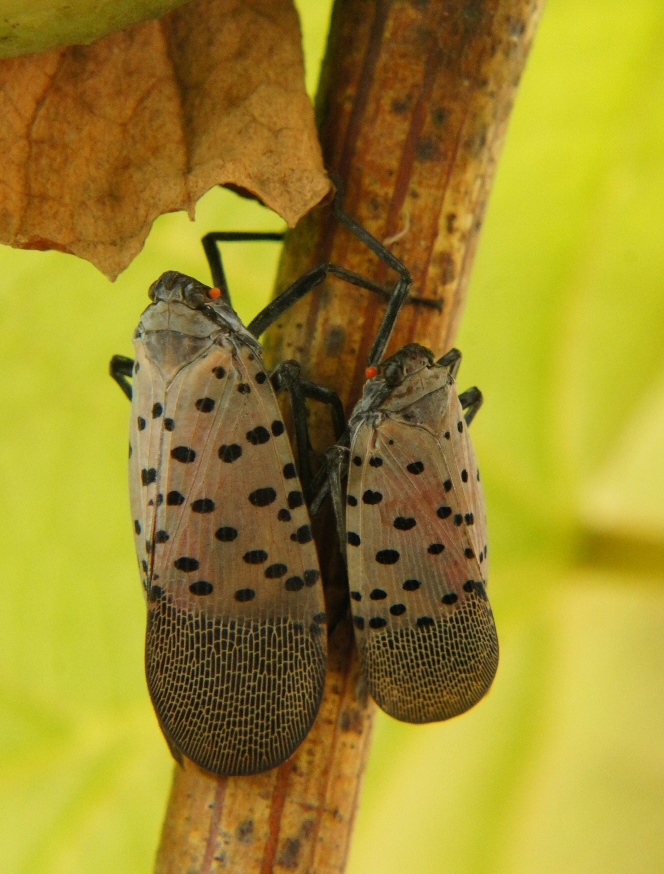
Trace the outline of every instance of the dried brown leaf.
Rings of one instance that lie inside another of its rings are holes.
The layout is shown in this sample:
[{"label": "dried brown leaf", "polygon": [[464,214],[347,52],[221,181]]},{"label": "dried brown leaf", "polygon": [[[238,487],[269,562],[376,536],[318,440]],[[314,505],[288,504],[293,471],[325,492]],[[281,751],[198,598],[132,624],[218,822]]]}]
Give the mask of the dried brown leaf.
[{"label": "dried brown leaf", "polygon": [[329,190],[316,135],[312,108],[305,92],[298,17],[290,0],[199,0],[154,21],[145,22],[85,46],[75,46],[0,62],[0,112],[4,120],[0,136],[6,166],[0,184],[0,241],[20,248],[57,249],[88,259],[113,280],[142,248],[154,218],[163,213],[186,208],[193,217],[195,201],[215,184],[231,184],[249,191],[293,225]]}]

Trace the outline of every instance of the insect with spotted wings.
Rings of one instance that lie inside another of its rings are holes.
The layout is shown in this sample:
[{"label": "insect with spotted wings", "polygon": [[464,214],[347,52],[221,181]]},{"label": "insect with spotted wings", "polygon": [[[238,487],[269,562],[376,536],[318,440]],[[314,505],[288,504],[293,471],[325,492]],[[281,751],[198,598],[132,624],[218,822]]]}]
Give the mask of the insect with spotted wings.
[{"label": "insect with spotted wings", "polygon": [[[363,676],[370,694],[384,711],[399,720],[416,723],[444,720],[467,711],[487,693],[498,665],[498,638],[486,591],[487,567],[486,516],[478,466],[467,429],[483,401],[477,387],[457,395],[456,378],[462,354],[454,348],[436,362],[432,351],[412,342],[379,364],[399,309],[388,307],[371,350],[364,393],[352,412],[347,431],[328,455],[328,463],[318,476],[311,512],[316,515],[326,494],[330,491],[342,551],[346,558],[352,616]],[[345,502],[341,484],[347,478]]]},{"label": "insect with spotted wings", "polygon": [[[217,243],[223,240],[280,239],[278,234],[214,233],[203,239],[215,283],[214,288],[170,270],[149,288],[150,303],[134,332],[135,360],[115,355],[110,372],[131,400],[129,480],[135,543],[147,605],[145,666],[149,691],[162,731],[176,760],[185,756],[209,772],[229,775],[252,774],[277,766],[293,752],[309,730],[320,704],[326,667],[326,618],[321,578],[306,505],[311,489],[304,397],[330,403],[338,436],[343,429],[343,410],[334,392],[300,378],[297,362],[282,362],[271,375],[266,372],[257,339],[286,309],[331,274],[361,287],[384,293],[382,286],[335,264],[323,264],[311,269],[277,297],[245,327],[232,309]],[[291,394],[299,474],[274,392],[284,386]],[[406,282],[401,276],[391,297],[397,307]]]}]

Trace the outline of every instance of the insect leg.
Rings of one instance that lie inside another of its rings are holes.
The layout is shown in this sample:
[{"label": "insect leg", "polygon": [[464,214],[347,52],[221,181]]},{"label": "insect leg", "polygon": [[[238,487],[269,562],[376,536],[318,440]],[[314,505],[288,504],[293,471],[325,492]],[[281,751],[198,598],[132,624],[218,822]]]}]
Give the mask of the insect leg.
[{"label": "insect leg", "polygon": [[312,475],[308,456],[310,445],[306,420],[306,404],[300,376],[300,364],[294,360],[286,360],[278,364],[271,375],[271,381],[276,392],[284,388],[288,391],[292,410],[300,480],[305,497],[308,501],[310,497]]},{"label": "insect leg", "polygon": [[311,519],[315,518],[319,512],[325,497],[330,494],[332,503],[340,549],[345,561],[346,557],[346,531],[342,481],[347,476],[348,468],[349,449],[342,445],[337,444],[326,451],[324,463],[314,482],[314,496],[309,507]]},{"label": "insect leg", "polygon": [[134,364],[133,359],[120,355],[114,355],[110,361],[109,370],[110,376],[115,380],[130,401],[132,398],[132,388],[128,378],[132,375]]},{"label": "insect leg", "polygon": [[222,242],[265,241],[283,241],[284,233],[280,232],[209,232],[201,240],[211,272],[213,284],[220,289],[222,297],[230,305],[230,295],[223,267],[221,255],[217,243]]},{"label": "insect leg", "polygon": [[301,378],[299,362],[292,360],[287,360],[278,364],[271,375],[272,384],[276,392],[286,388],[290,396],[298,458],[299,475],[307,502],[312,498],[312,477],[308,454],[311,447],[308,432],[305,398],[311,398],[330,405],[332,421],[336,440],[345,432],[345,418],[342,404],[336,392],[323,386]]},{"label": "insect leg", "polygon": [[463,410],[466,410],[464,417],[465,421],[469,425],[482,405],[483,401],[483,397],[481,391],[476,387],[471,387],[458,396],[459,401]]},{"label": "insect leg", "polygon": [[338,395],[334,390],[313,382],[302,380],[301,384],[303,392],[306,397],[314,399],[329,405],[335,437],[337,441],[345,431],[346,423],[343,406]]},{"label": "insect leg", "polygon": [[453,378],[456,378],[456,376],[460,367],[462,357],[462,353],[457,348],[452,348],[444,355],[436,361],[436,364],[447,368]]},{"label": "insect leg", "polygon": [[332,263],[322,263],[310,269],[285,289],[258,314],[249,324],[246,328],[257,338],[266,330],[292,305],[324,281],[329,274],[335,275],[353,285],[384,295],[387,291],[383,286],[359,274]]},{"label": "insect leg", "polygon": [[393,289],[386,309],[378,329],[368,357],[368,365],[375,365],[382,356],[394,326],[397,316],[407,297],[412,283],[412,278],[409,271],[403,262],[387,249],[385,245],[376,238],[351,217],[344,212],[341,204],[342,194],[339,180],[333,177],[337,191],[333,203],[336,218],[385,263],[400,275]]}]

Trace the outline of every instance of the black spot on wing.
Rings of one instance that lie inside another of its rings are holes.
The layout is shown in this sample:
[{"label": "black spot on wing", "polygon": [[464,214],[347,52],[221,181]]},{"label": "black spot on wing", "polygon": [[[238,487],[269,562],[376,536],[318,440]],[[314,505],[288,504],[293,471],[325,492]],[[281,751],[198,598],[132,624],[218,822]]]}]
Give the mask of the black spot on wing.
[{"label": "black spot on wing", "polygon": [[373,629],[378,629],[383,628],[387,625],[387,621],[381,617],[373,617],[369,619],[368,626]]},{"label": "black spot on wing", "polygon": [[260,564],[265,562],[268,558],[268,554],[266,551],[258,549],[247,551],[243,556],[243,561],[248,564]]},{"label": "black spot on wing", "polygon": [[183,572],[191,572],[198,569],[201,563],[196,558],[187,556],[182,556],[174,561],[175,568]]},{"label": "black spot on wing", "polygon": [[154,468],[147,469],[143,468],[141,472],[141,479],[142,485],[146,486],[152,483],[156,482],[157,476],[157,470]]},{"label": "black spot on wing", "polygon": [[287,498],[288,506],[290,509],[294,509],[303,505],[304,501],[303,493],[297,489],[293,491],[289,492]]},{"label": "black spot on wing", "polygon": [[259,425],[247,432],[246,437],[249,442],[253,445],[260,445],[269,441],[270,437],[269,431],[263,426]]},{"label": "black spot on wing", "polygon": [[251,492],[248,497],[251,504],[257,507],[267,506],[275,501],[277,496],[275,489],[271,487],[262,487]]},{"label": "black spot on wing", "polygon": [[192,448],[185,446],[179,446],[171,450],[171,457],[176,460],[182,463],[191,463],[195,460],[196,454]]},{"label": "black spot on wing", "polygon": [[226,463],[231,463],[237,460],[242,454],[242,449],[240,445],[236,444],[223,444],[218,451],[219,458]]},{"label": "black spot on wing", "polygon": [[231,542],[236,539],[238,535],[238,530],[230,526],[221,526],[215,533],[215,538],[221,542]]},{"label": "black spot on wing", "polygon": [[243,588],[235,591],[234,595],[234,599],[239,602],[242,603],[250,601],[254,599],[256,594],[254,590],[249,588]]}]

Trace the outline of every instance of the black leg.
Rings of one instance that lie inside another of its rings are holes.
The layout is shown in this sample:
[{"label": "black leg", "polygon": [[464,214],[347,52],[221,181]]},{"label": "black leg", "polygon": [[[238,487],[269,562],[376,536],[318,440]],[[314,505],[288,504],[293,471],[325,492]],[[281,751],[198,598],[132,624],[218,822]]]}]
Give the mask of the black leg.
[{"label": "black leg", "polygon": [[349,448],[338,444],[329,449],[325,454],[325,461],[314,482],[314,496],[309,507],[311,517],[315,518],[320,511],[323,502],[328,493],[331,497],[338,537],[340,550],[345,560],[346,556],[346,540],[345,507],[343,496],[342,480],[347,476],[348,468]]},{"label": "black leg", "polygon": [[329,458],[329,487],[339,543],[339,548],[345,563],[347,558],[346,541],[345,506],[343,494],[342,481],[348,472],[348,463],[349,449],[337,445],[329,450],[326,454]]},{"label": "black leg", "polygon": [[230,295],[223,267],[221,256],[217,243],[222,242],[265,241],[283,241],[284,233],[278,232],[209,232],[201,240],[211,272],[213,284],[220,289],[222,298],[230,304]]},{"label": "black leg", "polygon": [[[348,228],[375,254],[400,276],[389,294],[388,304],[370,351],[368,363],[375,364],[380,360],[388,341],[399,311],[408,296],[412,280],[407,267],[378,240],[342,210],[340,188],[337,181],[337,193],[334,200],[334,208],[337,219]],[[377,283],[352,271],[331,263],[323,263],[311,269],[287,288],[261,312],[255,318],[248,327],[251,333],[258,337],[288,308],[322,282],[330,274],[337,276],[354,285],[382,294],[386,294],[386,289]]]},{"label": "black leg", "polygon": [[310,444],[306,419],[307,413],[300,375],[300,366],[298,362],[293,360],[286,360],[278,364],[270,376],[275,391],[286,389],[289,394],[293,416],[293,421],[297,451],[298,471],[300,480],[307,504],[311,495],[311,486],[312,476],[309,461],[309,454]]},{"label": "black leg", "polygon": [[284,389],[288,390],[291,403],[300,478],[307,503],[315,493],[313,489],[313,481],[309,459],[310,444],[308,431],[305,398],[310,398],[329,405],[336,439],[345,431],[345,419],[342,404],[337,394],[333,390],[301,378],[299,363],[292,359],[279,363],[271,375],[271,381],[276,391]]},{"label": "black leg", "polygon": [[384,295],[386,290],[383,286],[361,275],[335,264],[329,263],[323,263],[312,268],[301,276],[285,289],[258,314],[249,324],[246,328],[257,338],[263,333],[292,305],[324,281],[327,276],[331,274],[343,279],[353,285],[364,288]]},{"label": "black leg", "polygon": [[111,377],[115,380],[130,401],[132,398],[132,388],[128,378],[132,376],[134,364],[133,359],[120,355],[114,355],[110,362],[109,370]]},{"label": "black leg", "polygon": [[464,417],[467,424],[470,425],[476,414],[482,405],[483,401],[483,397],[481,391],[476,387],[471,387],[459,395],[459,401],[463,410],[466,410]]},{"label": "black leg", "polygon": [[320,401],[329,405],[335,437],[335,440],[339,440],[344,433],[346,428],[346,421],[343,406],[338,395],[334,390],[310,381],[302,380],[301,383],[303,393],[305,397]]},{"label": "black leg", "polygon": [[437,360],[436,364],[447,368],[452,377],[456,379],[457,374],[461,364],[462,354],[458,349],[452,348],[447,353]]},{"label": "black leg", "polygon": [[377,239],[352,218],[344,212],[341,203],[343,197],[339,180],[332,176],[337,191],[333,202],[335,214],[338,220],[352,231],[370,250],[399,275],[399,279],[395,285],[369,354],[368,365],[376,365],[384,353],[399,312],[407,297],[412,283],[412,278],[405,264],[392,253]]}]

